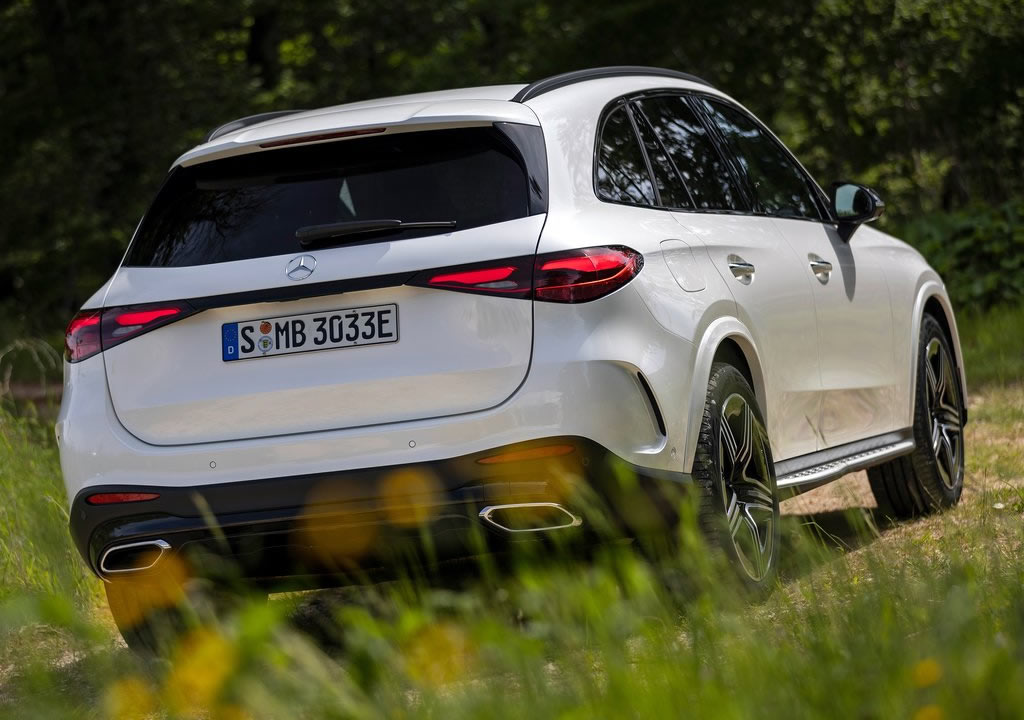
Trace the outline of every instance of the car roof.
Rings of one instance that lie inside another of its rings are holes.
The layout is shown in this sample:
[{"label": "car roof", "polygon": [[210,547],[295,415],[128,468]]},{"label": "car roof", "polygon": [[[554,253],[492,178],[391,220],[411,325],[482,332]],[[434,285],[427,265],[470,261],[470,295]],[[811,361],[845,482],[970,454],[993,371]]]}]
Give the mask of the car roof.
[{"label": "car roof", "polygon": [[707,85],[706,81],[679,71],[641,66],[613,66],[574,71],[544,78],[529,84],[522,83],[471,87],[376,98],[309,110],[290,110],[259,114],[231,121],[211,131],[205,142],[179,157],[173,165],[188,165],[293,142],[329,141],[338,137],[336,131],[342,129],[357,134],[362,130],[369,132],[387,125],[388,131],[480,123],[513,122],[536,125],[539,121],[528,105],[530,100],[554,91],[591,80],[637,77],[667,78],[671,81]]}]

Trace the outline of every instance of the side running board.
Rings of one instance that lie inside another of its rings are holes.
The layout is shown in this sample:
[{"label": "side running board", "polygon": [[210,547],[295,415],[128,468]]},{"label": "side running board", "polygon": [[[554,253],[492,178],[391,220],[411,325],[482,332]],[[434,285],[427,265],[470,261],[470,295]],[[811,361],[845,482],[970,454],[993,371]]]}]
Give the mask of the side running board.
[{"label": "side running board", "polygon": [[897,431],[812,453],[776,463],[777,487],[781,489],[793,489],[801,492],[837,479],[843,475],[870,467],[914,451],[915,445],[912,429]]}]

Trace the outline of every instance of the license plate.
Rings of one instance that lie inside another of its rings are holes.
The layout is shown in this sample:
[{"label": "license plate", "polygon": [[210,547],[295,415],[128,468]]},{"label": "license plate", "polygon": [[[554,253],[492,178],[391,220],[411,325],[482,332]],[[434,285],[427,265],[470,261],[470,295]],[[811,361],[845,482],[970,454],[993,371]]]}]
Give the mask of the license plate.
[{"label": "license plate", "polygon": [[222,324],[222,358],[224,362],[237,360],[330,349],[398,342],[398,309],[396,304],[370,306]]}]

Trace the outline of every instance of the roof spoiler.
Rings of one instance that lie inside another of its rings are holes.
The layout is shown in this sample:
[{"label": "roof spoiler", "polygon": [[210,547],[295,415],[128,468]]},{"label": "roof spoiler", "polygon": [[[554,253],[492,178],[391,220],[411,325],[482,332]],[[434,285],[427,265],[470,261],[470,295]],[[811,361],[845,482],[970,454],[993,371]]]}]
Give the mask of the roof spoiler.
[{"label": "roof spoiler", "polygon": [[267,112],[261,113],[240,118],[221,125],[209,132],[204,141],[208,143],[217,138],[228,133],[233,132],[258,123],[303,112],[305,111],[299,108],[294,110],[286,110]]}]

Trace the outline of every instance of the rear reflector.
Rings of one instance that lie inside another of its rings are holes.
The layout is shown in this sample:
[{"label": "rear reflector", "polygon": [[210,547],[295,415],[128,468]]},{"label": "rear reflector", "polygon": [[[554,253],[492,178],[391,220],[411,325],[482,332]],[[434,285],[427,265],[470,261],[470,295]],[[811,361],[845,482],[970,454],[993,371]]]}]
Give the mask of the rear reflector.
[{"label": "rear reflector", "polygon": [[100,493],[91,495],[86,498],[86,503],[93,505],[100,505],[126,503],[142,502],[156,499],[160,497],[159,493],[137,492],[121,492],[119,493]]},{"label": "rear reflector", "polygon": [[482,458],[477,460],[477,464],[501,464],[526,461],[567,455],[574,451],[574,447],[570,445],[552,445],[507,452]]},{"label": "rear reflector", "polygon": [[594,300],[609,294],[628,283],[642,268],[643,258],[640,253],[623,246],[586,248],[542,255],[532,258],[513,258],[471,265],[446,268],[418,273],[408,284],[418,286],[563,303],[579,303]]},{"label": "rear reflector", "polygon": [[130,339],[188,316],[195,312],[187,302],[171,302],[83,311],[74,317],[68,327],[65,339],[65,357],[70,362],[78,362]]}]

